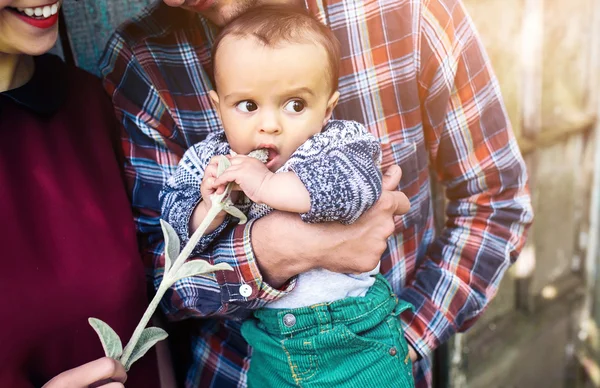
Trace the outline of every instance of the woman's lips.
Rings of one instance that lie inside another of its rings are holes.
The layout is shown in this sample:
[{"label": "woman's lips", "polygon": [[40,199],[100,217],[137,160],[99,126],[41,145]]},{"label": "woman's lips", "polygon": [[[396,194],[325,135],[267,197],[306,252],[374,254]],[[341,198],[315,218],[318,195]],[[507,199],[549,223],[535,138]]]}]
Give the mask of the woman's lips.
[{"label": "woman's lips", "polygon": [[37,7],[19,9],[13,8],[6,8],[17,17],[28,24],[41,29],[47,29],[53,27],[58,22],[59,16],[58,11],[60,7],[60,1],[46,5]]}]

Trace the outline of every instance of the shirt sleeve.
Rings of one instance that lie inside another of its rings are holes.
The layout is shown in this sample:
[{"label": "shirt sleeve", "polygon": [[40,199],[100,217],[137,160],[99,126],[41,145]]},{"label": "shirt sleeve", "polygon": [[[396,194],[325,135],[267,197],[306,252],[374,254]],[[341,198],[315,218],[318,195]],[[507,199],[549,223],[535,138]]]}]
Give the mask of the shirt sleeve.
[{"label": "shirt sleeve", "polygon": [[[224,134],[220,131],[207,136],[205,140],[190,147],[184,154],[174,175],[169,178],[159,196],[161,211],[161,218],[170,224],[178,235],[181,242],[182,248],[189,242],[191,236],[189,226],[191,216],[198,203],[202,200],[200,188],[204,176],[204,172],[213,156],[228,154],[229,147],[224,140]],[[192,254],[198,255],[207,250],[208,246],[218,237],[231,222],[231,218],[228,214],[224,220],[214,231],[201,237]]]},{"label": "shirt sleeve", "polygon": [[470,18],[459,0],[433,0],[425,3],[421,19],[419,89],[424,129],[430,152],[430,161],[445,188],[448,202],[445,228],[429,248],[425,257],[401,297],[415,306],[415,312],[407,311],[401,315],[407,339],[419,354],[426,355],[458,331],[464,331],[474,323],[494,296],[505,271],[516,260],[525,240],[526,231],[533,218],[525,165],[509,122],[502,100],[498,83]]},{"label": "shirt sleeve", "polygon": [[382,175],[380,170],[381,152],[379,141],[360,124],[353,121],[331,120],[321,133],[315,135],[298,148],[286,165],[299,177],[309,193],[311,206],[310,211],[301,215],[302,221],[313,223],[331,221],[338,221],[348,224],[355,221],[379,199],[382,189]]},{"label": "shirt sleeve", "polygon": [[[160,283],[164,270],[164,242],[159,220],[160,216],[159,194],[169,177],[174,173],[180,159],[187,148],[184,134],[180,133],[170,112],[173,107],[167,106],[165,101],[172,101],[169,97],[162,96],[154,86],[150,75],[161,75],[150,48],[141,43],[130,45],[119,30],[110,39],[100,64],[105,88],[110,95],[123,131],[122,140],[125,159],[125,173],[130,195],[143,258],[157,288]],[[254,222],[225,229],[223,237],[197,258],[212,263],[228,263],[234,271],[219,271],[215,273],[183,279],[174,284],[162,300],[161,306],[170,319],[183,319],[189,317],[225,316],[230,319],[243,319],[253,310],[284,295],[294,287],[296,281],[291,281],[280,289],[274,289],[263,280],[251,244],[251,232]]]}]

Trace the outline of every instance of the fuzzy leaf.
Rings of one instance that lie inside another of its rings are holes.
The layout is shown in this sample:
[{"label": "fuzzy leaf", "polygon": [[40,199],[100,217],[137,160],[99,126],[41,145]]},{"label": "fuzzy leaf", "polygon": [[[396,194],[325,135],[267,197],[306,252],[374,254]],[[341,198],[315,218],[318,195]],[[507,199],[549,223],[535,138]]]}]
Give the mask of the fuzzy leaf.
[{"label": "fuzzy leaf", "polygon": [[266,163],[268,159],[268,151],[265,149],[259,149],[251,151],[247,156],[252,157],[262,162],[262,163]]},{"label": "fuzzy leaf", "polygon": [[227,168],[231,166],[231,164],[229,160],[224,156],[220,156],[219,159],[217,170],[217,177],[219,177]]},{"label": "fuzzy leaf", "polygon": [[228,204],[224,206],[223,210],[233,216],[239,219],[239,224],[245,224],[247,221],[247,216],[240,210],[236,207],[230,204]]},{"label": "fuzzy leaf", "polygon": [[129,370],[135,361],[136,361],[146,354],[148,350],[158,342],[167,338],[168,334],[162,329],[157,327],[150,327],[143,330],[140,336],[138,341],[133,350],[129,359],[124,367],[126,371],[130,371]]},{"label": "fuzzy leaf", "polygon": [[106,356],[112,358],[116,360],[122,355],[123,349],[121,341],[119,337],[113,329],[107,324],[101,320],[94,318],[89,318],[88,321],[89,323],[96,332],[101,342]]},{"label": "fuzzy leaf", "polygon": [[175,281],[185,278],[214,272],[224,270],[234,270],[229,264],[225,263],[220,263],[213,265],[209,264],[207,261],[201,260],[194,260],[184,263],[175,275]]},{"label": "fuzzy leaf", "polygon": [[161,219],[160,222],[165,242],[165,273],[169,273],[168,272],[172,264],[179,254],[181,248],[180,244],[180,240],[177,234],[171,225],[165,221]]}]

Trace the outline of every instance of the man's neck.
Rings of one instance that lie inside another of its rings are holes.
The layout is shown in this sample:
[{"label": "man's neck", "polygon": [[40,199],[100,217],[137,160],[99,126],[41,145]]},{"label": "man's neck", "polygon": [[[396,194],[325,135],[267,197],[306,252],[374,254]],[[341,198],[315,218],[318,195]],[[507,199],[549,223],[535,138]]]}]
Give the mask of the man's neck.
[{"label": "man's neck", "polygon": [[33,57],[24,55],[10,54],[0,53],[0,92],[2,92],[20,87],[26,83],[32,78],[34,70],[34,64]]}]

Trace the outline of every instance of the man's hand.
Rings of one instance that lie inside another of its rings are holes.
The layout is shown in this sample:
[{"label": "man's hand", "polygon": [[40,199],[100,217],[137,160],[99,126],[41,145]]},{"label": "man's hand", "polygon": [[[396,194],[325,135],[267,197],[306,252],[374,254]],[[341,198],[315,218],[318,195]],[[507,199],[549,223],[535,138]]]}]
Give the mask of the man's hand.
[{"label": "man's hand", "polygon": [[409,344],[408,346],[409,352],[409,356],[411,360],[412,363],[414,363],[417,361],[418,357],[417,353],[416,352],[413,347]]},{"label": "man's hand", "polygon": [[383,253],[387,247],[387,239],[395,230],[394,216],[406,214],[410,207],[409,201],[405,195],[397,190],[402,175],[399,166],[392,166],[386,172],[383,178],[383,192],[379,201],[353,224],[347,225],[336,223],[306,224],[296,215],[278,212],[273,213],[256,221],[252,233],[252,245],[263,276],[272,287],[279,287],[292,277],[314,268],[323,268],[340,273],[361,273],[370,271],[377,266]]},{"label": "man's hand", "polygon": [[107,388],[123,388],[127,377],[125,370],[120,363],[108,357],[104,357],[64,372],[55,377],[43,386],[43,388],[94,388],[98,387]]}]

